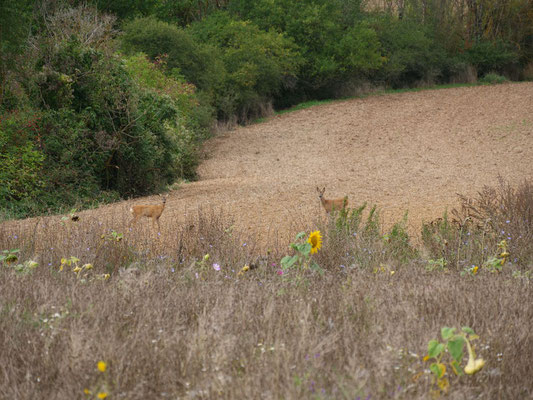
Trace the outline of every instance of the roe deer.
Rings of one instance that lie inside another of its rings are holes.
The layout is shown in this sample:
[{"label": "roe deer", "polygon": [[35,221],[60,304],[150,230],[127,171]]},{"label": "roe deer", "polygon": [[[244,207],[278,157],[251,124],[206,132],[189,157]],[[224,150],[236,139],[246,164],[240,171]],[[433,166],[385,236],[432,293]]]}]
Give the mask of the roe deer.
[{"label": "roe deer", "polygon": [[322,205],[326,211],[326,213],[330,213],[333,209],[334,210],[338,211],[345,208],[348,204],[348,199],[346,195],[344,198],[334,199],[324,199],[323,195],[325,191],[325,186],[321,191],[317,186],[316,190],[318,191],[320,200]]},{"label": "roe deer", "polygon": [[139,218],[143,217],[147,217],[152,218],[152,224],[155,228],[155,222],[157,222],[160,231],[159,219],[165,207],[167,196],[163,196],[162,204],[158,205],[135,205],[130,208],[130,212],[132,213],[133,217],[128,226],[131,226],[132,223],[136,223]]}]

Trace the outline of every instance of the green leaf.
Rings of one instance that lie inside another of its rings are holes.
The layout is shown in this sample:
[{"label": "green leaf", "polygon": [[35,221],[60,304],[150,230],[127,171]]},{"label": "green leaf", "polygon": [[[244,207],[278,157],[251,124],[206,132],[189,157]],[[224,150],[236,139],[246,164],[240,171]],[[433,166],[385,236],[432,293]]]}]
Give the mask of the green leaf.
[{"label": "green leaf", "polygon": [[451,338],[455,333],[456,328],[444,327],[442,327],[441,330],[441,335],[443,340],[447,340]]},{"label": "green leaf", "polygon": [[462,329],[463,332],[470,334],[475,334],[475,333],[471,328],[467,326],[463,326]]},{"label": "green leaf", "polygon": [[305,232],[301,232],[296,235],[296,240],[304,238],[306,235],[306,233]]},{"label": "green leaf", "polygon": [[446,370],[446,367],[441,363],[433,363],[430,365],[430,369],[440,380],[444,374]]},{"label": "green leaf", "polygon": [[448,349],[451,355],[454,359],[455,361],[459,362],[462,360],[463,356],[464,339],[462,336],[458,336],[453,340],[448,341]]},{"label": "green leaf", "polygon": [[429,341],[428,346],[428,356],[431,358],[435,358],[439,356],[445,348],[444,344],[440,343],[436,340],[435,341],[434,339]]},{"label": "green leaf", "polygon": [[310,266],[310,269],[314,271],[316,271],[320,273],[320,275],[324,275],[325,272],[324,271],[317,263],[313,261]]},{"label": "green leaf", "polygon": [[455,360],[452,360],[452,361],[450,364],[454,373],[459,376],[463,375],[463,371],[461,367],[459,362]]},{"label": "green leaf", "polygon": [[298,259],[298,256],[296,255],[294,256],[287,256],[282,259],[281,262],[282,267],[286,269],[291,268],[295,263]]},{"label": "green leaf", "polygon": [[312,245],[310,243],[306,243],[301,245],[300,252],[305,255],[309,255],[312,248]]}]

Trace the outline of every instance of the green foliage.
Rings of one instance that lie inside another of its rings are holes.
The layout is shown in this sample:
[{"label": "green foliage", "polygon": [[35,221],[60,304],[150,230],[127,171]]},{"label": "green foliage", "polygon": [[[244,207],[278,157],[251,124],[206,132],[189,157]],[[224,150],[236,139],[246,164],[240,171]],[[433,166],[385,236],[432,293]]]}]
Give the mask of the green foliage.
[{"label": "green foliage", "polygon": [[64,41],[61,35],[36,36],[33,63],[28,66],[34,72],[19,77],[19,84],[32,100],[33,112],[7,115],[0,124],[0,142],[2,163],[0,173],[3,194],[0,206],[17,214],[33,214],[49,209],[56,210],[66,207],[89,205],[97,201],[113,199],[118,197],[152,193],[173,182],[178,177],[193,179],[197,162],[196,152],[200,139],[204,138],[211,120],[209,109],[199,107],[194,86],[186,83],[180,75],[166,76],[142,55],[123,60],[107,51],[82,44],[75,35]]},{"label": "green foliage", "polygon": [[250,118],[261,114],[263,106],[269,103],[276,94],[292,80],[296,77],[300,63],[300,59],[292,42],[274,31],[262,31],[253,23],[232,18],[228,13],[218,12],[192,25],[189,30],[200,42],[215,46],[218,50],[225,69],[218,72],[222,80],[213,94],[216,107],[219,113],[219,118],[228,119],[236,115],[239,121],[245,121]]},{"label": "green foliage", "polygon": [[480,83],[489,84],[500,84],[508,82],[508,79],[505,77],[495,73],[488,73],[479,80]]},{"label": "green foliage", "polygon": [[361,20],[360,1],[352,1],[346,2],[318,0],[260,0],[255,2],[235,1],[230,4],[229,9],[242,18],[251,20],[264,30],[273,28],[291,38],[297,45],[304,60],[298,82],[298,89],[313,92],[322,97],[331,95],[337,86],[344,84],[347,80],[360,78],[379,68],[383,64],[378,38],[374,31]]},{"label": "green foliage", "polygon": [[33,1],[29,0],[2,0],[0,3],[0,110],[4,104],[4,97],[8,95],[9,79],[10,70],[16,68],[17,57],[22,51],[26,44],[26,40],[31,28],[32,11]]},{"label": "green foliage", "polygon": [[34,113],[9,113],[0,119],[0,208],[6,208],[13,202],[22,201],[37,196],[45,184],[40,176],[43,167],[44,155],[37,147],[41,143],[41,139],[36,133],[36,127],[41,117]]},{"label": "green foliage", "polygon": [[169,71],[175,70],[174,74],[182,74],[186,81],[195,85],[201,90],[211,94],[223,82],[224,66],[220,58],[220,54],[212,45],[199,43],[189,32],[174,25],[158,20],[152,17],[136,19],[124,25],[121,40],[121,48],[126,54],[131,55],[141,52],[145,54],[153,61],[163,55]]},{"label": "green foliage", "polygon": [[281,259],[280,264],[282,269],[278,273],[283,275],[284,279],[299,283],[303,277],[303,274],[310,270],[323,274],[324,272],[322,268],[313,259],[313,254],[317,252],[321,246],[322,240],[319,230],[311,233],[308,239],[305,239],[306,234],[304,231],[297,234],[294,242],[290,244],[290,248],[295,252],[292,256],[288,255]]},{"label": "green foliage", "polygon": [[432,82],[442,76],[446,69],[446,51],[430,35],[425,27],[414,20],[400,20],[393,17],[384,16],[375,18],[373,24],[383,48],[383,53],[387,61],[379,72],[380,79],[387,82],[394,87],[413,85],[421,81],[427,81]]},{"label": "green foliage", "polygon": [[482,76],[495,71],[499,73],[503,72],[508,67],[517,64],[519,59],[519,55],[516,49],[512,44],[500,40],[496,41],[480,40],[473,45],[465,54],[467,60],[478,69],[478,75]]},{"label": "green foliage", "polygon": [[187,128],[196,132],[199,137],[204,136],[208,136],[208,132],[213,120],[213,109],[198,96],[195,86],[185,81],[184,77],[180,75],[177,69],[172,70],[169,74],[165,74],[167,63],[167,57],[157,57],[155,62],[151,62],[143,53],[138,54],[123,58],[124,66],[129,75],[134,79],[137,84],[146,89],[153,90],[159,94],[169,96],[180,111],[178,117],[179,123]]},{"label": "green foliage", "polygon": [[[142,16],[150,15],[154,13],[159,5],[159,0],[93,0],[92,2],[99,10],[116,15],[119,19],[129,19]],[[77,3],[82,3],[82,1],[76,0]]]},{"label": "green foliage", "polygon": [[18,254],[20,253],[20,249],[13,249],[11,250],[3,250],[0,254],[0,261],[4,266],[8,266],[17,262],[19,258]]},{"label": "green foliage", "polygon": [[[455,375],[473,374],[479,371],[483,367],[485,363],[483,359],[475,359],[475,354],[472,348],[471,341],[480,339],[470,327],[464,326],[459,333],[456,333],[456,328],[442,327],[441,330],[442,343],[435,339],[428,341],[427,356],[423,359],[426,361],[434,359],[429,368],[432,373],[432,381],[435,388],[432,395],[448,394],[450,384],[445,363],[447,361]],[[469,357],[468,362],[463,369],[461,366],[463,360],[465,344],[466,345]]]}]

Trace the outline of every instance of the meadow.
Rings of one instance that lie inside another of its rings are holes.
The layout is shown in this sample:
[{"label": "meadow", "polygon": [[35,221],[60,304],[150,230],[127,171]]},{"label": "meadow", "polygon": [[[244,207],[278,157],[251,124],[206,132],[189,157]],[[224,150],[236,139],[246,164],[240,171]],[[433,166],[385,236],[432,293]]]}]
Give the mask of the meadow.
[{"label": "meadow", "polygon": [[483,189],[476,197],[461,199],[461,207],[423,226],[420,246],[413,246],[403,219],[386,230],[380,223],[379,209],[362,205],[321,218],[302,228],[304,232],[291,243],[282,243],[265,251],[254,239],[235,229],[231,217],[213,209],[201,209],[185,223],[162,217],[160,232],[147,219],[128,229],[129,214],[66,215],[61,218],[38,218],[16,225],[0,224],[1,265],[0,270],[0,397],[18,399],[226,399],[249,398],[274,399],[372,399],[481,398],[524,399],[533,396],[531,357],[533,353],[532,325],[533,315],[531,272],[533,257],[533,186],[528,180],[514,187],[501,180],[497,185]]}]

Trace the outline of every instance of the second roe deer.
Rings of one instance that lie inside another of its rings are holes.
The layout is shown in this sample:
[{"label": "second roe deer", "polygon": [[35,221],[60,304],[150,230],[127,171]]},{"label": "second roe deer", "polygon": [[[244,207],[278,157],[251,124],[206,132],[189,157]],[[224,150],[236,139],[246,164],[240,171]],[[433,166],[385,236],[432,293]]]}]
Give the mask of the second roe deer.
[{"label": "second roe deer", "polygon": [[139,218],[144,217],[152,218],[152,224],[155,228],[155,223],[157,222],[158,227],[160,231],[159,219],[165,207],[167,196],[163,196],[162,204],[156,205],[135,205],[130,208],[130,212],[132,213],[133,217],[128,226],[131,226],[132,223],[136,223]]},{"label": "second roe deer", "polygon": [[348,199],[346,195],[344,198],[332,199],[324,199],[323,195],[325,191],[325,187],[321,190],[317,187],[316,189],[319,194],[319,198],[321,202],[322,205],[326,211],[326,213],[330,213],[333,210],[338,211],[345,208],[348,204]]}]

